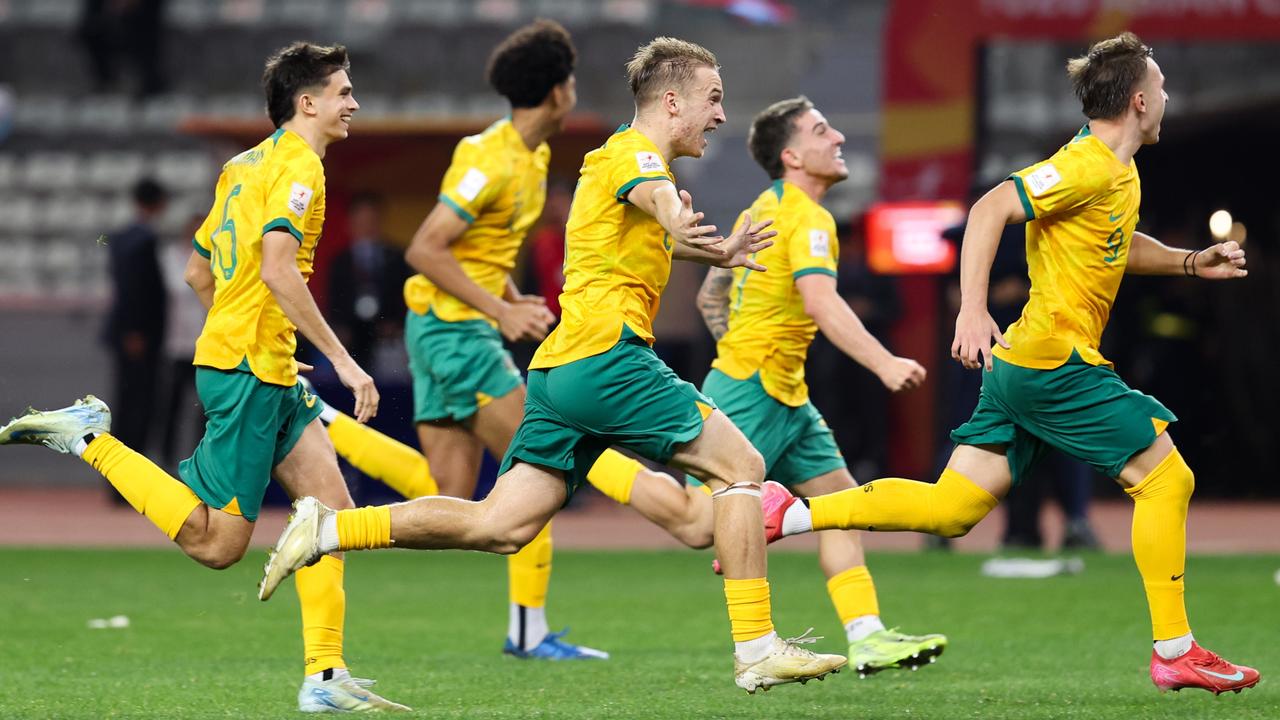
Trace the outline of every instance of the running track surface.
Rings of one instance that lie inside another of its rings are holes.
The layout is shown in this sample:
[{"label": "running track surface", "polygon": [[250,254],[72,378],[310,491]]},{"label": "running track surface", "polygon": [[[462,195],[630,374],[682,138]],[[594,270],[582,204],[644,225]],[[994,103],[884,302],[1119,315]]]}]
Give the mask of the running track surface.
[{"label": "running track surface", "polygon": [[[0,546],[138,547],[164,546],[170,541],[131,508],[109,502],[106,489],[0,488]],[[1280,553],[1280,502],[1192,502],[1188,526],[1188,551],[1195,553]],[[558,515],[553,529],[557,548],[598,549],[657,549],[681,547],[678,543],[630,509],[619,506],[594,493]],[[1094,501],[1089,514],[1105,550],[1128,553],[1132,503],[1126,499]],[[1003,510],[996,510],[965,537],[953,542],[957,550],[969,552],[997,551],[1004,524]],[[923,546],[923,536],[913,533],[864,533],[864,543],[868,550],[915,550]],[[270,546],[283,528],[288,510],[268,507],[259,518],[253,539],[254,547]],[[1062,534],[1062,517],[1052,505],[1042,513],[1042,532],[1052,547]],[[785,539],[774,547],[789,550],[817,549],[813,535]]]}]

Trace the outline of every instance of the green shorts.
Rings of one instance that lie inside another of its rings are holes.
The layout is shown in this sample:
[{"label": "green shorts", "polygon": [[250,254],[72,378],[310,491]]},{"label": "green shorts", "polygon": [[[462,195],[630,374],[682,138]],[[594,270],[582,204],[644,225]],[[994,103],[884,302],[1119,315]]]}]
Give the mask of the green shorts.
[{"label": "green shorts", "polygon": [[758,372],[745,380],[735,379],[714,368],[704,381],[702,389],[743,433],[764,458],[767,478],[789,486],[796,485],[830,472],[845,468],[846,464],[824,419],[810,401],[799,407],[785,405],[767,394],[762,385]]},{"label": "green shorts", "polygon": [[1166,425],[1178,418],[1154,398],[1128,387],[1110,367],[1089,365],[1075,352],[1065,364],[1052,370],[1036,370],[1013,365],[997,358],[993,360],[993,371],[984,373],[979,402],[970,420],[951,432],[951,439],[959,445],[1005,445],[1014,483],[1018,484],[1048,446],[1089,464],[1108,477],[1117,477],[1131,457],[1150,446]]},{"label": "green shorts", "polygon": [[663,363],[644,340],[625,328],[621,340],[606,352],[553,368],[530,370],[523,419],[500,467],[500,475],[518,461],[563,471],[569,496],[585,481],[588,471],[602,452],[612,445],[628,449],[641,456],[662,463],[668,462],[681,444],[691,441],[701,433],[704,420],[716,406]]},{"label": "green shorts", "polygon": [[265,383],[249,372],[196,367],[196,389],[207,419],[205,434],[191,457],[180,462],[179,476],[206,505],[255,521],[273,468],[288,455],[309,423],[320,415],[323,406],[299,384],[289,387]]},{"label": "green shorts", "polygon": [[446,420],[462,421],[470,417],[491,400],[507,395],[522,383],[521,375],[497,330],[484,320],[449,322],[441,320],[430,311],[425,315],[409,311],[406,318],[405,338],[413,384],[415,422]]}]

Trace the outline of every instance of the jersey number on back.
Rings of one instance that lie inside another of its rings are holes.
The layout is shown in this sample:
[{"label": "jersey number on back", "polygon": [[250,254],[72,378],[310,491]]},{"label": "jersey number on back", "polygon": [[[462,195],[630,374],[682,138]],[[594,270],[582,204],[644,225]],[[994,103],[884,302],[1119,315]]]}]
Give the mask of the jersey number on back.
[{"label": "jersey number on back", "polygon": [[1104,262],[1109,264],[1114,262],[1118,259],[1121,247],[1124,240],[1123,228],[1116,228],[1110,235],[1107,240],[1107,247],[1109,254],[1104,256]]},{"label": "jersey number on back", "polygon": [[[229,207],[232,200],[238,196],[241,190],[241,185],[236,185],[228,195],[224,203],[221,223],[210,236],[210,241],[213,247],[213,265],[220,270],[224,280],[230,281],[234,274],[237,263],[237,243],[235,222],[234,218],[229,218]],[[229,234],[229,249],[225,254],[219,241],[219,236],[223,234]],[[229,265],[227,258],[229,253]]]}]

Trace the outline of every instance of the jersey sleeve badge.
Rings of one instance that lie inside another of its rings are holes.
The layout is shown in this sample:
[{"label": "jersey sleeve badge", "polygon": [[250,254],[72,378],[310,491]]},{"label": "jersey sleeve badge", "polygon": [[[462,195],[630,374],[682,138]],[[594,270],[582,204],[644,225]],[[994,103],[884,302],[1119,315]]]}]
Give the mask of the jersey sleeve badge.
[{"label": "jersey sleeve badge", "polygon": [[314,192],[312,189],[298,182],[294,182],[291,187],[290,196],[288,203],[289,209],[300,219],[304,218],[307,210],[311,202]]},{"label": "jersey sleeve badge", "polygon": [[1039,196],[1057,185],[1062,179],[1060,174],[1052,163],[1046,163],[1025,176],[1026,183],[1033,196]]}]

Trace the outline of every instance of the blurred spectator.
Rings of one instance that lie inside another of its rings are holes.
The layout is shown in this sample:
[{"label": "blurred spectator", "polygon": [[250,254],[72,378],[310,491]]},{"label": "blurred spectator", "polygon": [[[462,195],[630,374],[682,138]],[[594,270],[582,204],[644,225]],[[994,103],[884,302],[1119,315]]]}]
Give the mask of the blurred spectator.
[{"label": "blurred spectator", "polygon": [[114,296],[102,336],[113,357],[115,378],[115,395],[113,403],[113,434],[128,446],[140,452],[146,453],[150,425],[156,398],[156,385],[165,330],[168,301],[158,257],[158,237],[153,225],[166,207],[167,193],[156,181],[145,177],[133,187],[135,218],[131,224],[108,238],[109,267]]},{"label": "blurred spectator", "polygon": [[[203,434],[203,413],[198,396],[194,393],[195,369],[193,363],[195,343],[203,327],[207,312],[198,298],[185,281],[183,276],[192,252],[192,238],[204,219],[204,215],[193,215],[183,233],[165,246],[161,259],[165,284],[169,299],[169,309],[164,345],[165,363],[167,367],[166,397],[163,406],[163,434],[161,438],[161,458],[169,467],[176,467],[178,460],[187,457]],[[179,435],[185,431],[186,442],[179,442]]]},{"label": "blurred spectator", "polygon": [[165,34],[163,22],[165,0],[85,0],[78,35],[88,55],[95,92],[111,92],[117,83],[119,62],[122,56],[133,66],[138,78],[137,95],[143,98],[164,92],[167,86],[161,44]]},{"label": "blurred spectator", "polygon": [[[828,422],[855,478],[862,482],[882,476],[887,466],[888,428],[887,417],[889,392],[875,374],[851,361],[819,332],[811,348],[806,373],[816,378],[838,378],[842,392],[816,394],[812,399]],[[841,244],[838,272],[838,290],[869,332],[888,347],[890,329],[900,314],[901,304],[894,278],[871,272],[866,262],[865,236],[860,225],[841,223],[836,228]]]},{"label": "blurred spectator", "polygon": [[1002,548],[1036,550],[1044,548],[1044,538],[1040,525],[1040,512],[1045,493],[1046,485],[1052,488],[1054,497],[1063,512],[1065,526],[1060,548],[1065,549],[1098,549],[1100,545],[1089,521],[1087,513],[1093,487],[1094,472],[1088,465],[1056,451],[1051,451],[1037,464],[1032,477],[1012,490],[1004,502],[1006,510],[1006,525],[1002,541]]},{"label": "blurred spectator", "polygon": [[548,190],[543,212],[537,228],[532,232],[528,248],[528,262],[526,268],[526,282],[521,289],[539,294],[546,299],[548,308],[559,317],[560,311],[559,298],[564,282],[563,267],[565,255],[565,228],[572,199],[572,191],[564,181],[553,181],[548,184]]},{"label": "blurred spectator", "polygon": [[[1092,489],[1093,474],[1087,465],[1053,452],[1053,459],[1039,463],[1032,478],[1010,490],[1003,503],[1006,513],[1006,526],[1001,545],[1007,548],[1037,549],[1043,546],[1040,517],[1044,481],[1052,483],[1067,522],[1062,547],[1091,549],[1099,546],[1087,516]],[[1018,319],[1029,296],[1030,286],[1025,253],[1025,224],[1011,224],[1004,229],[990,275],[987,309],[1002,331]],[[942,439],[935,470],[940,475],[953,447],[949,437],[950,430],[969,420],[976,405],[982,381],[982,372],[966,370],[948,357],[951,338],[949,334],[943,347],[948,356],[943,362],[942,381]],[[942,324],[946,332],[953,330],[953,322],[959,310],[960,298],[959,276],[955,274],[948,281],[946,289],[947,321]],[[959,248],[966,226],[961,224],[945,230],[943,236]],[[946,546],[945,540],[929,538],[929,545]]]},{"label": "blurred spectator", "polygon": [[402,248],[384,235],[381,197],[371,194],[358,194],[352,198],[348,208],[348,226],[351,244],[334,258],[330,266],[328,292],[329,309],[326,316],[338,337],[359,365],[371,373],[375,372],[375,351],[381,342],[402,343],[406,308],[403,298],[403,285],[411,273],[404,260]]}]

